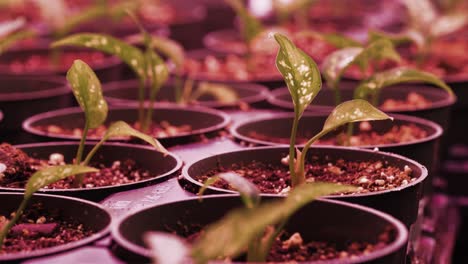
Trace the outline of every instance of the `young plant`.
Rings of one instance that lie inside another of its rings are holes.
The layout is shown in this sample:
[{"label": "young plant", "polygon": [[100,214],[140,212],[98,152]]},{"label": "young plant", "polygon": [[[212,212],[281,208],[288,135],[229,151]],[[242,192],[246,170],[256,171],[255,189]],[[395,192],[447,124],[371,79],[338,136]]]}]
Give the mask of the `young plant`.
[{"label": "young plant", "polygon": [[[90,67],[84,62],[80,60],[75,60],[72,66],[67,73],[67,79],[73,91],[75,97],[85,115],[85,124],[76,157],[74,161],[76,165],[82,164],[87,165],[100,146],[111,137],[122,136],[132,136],[140,138],[153,146],[159,151],[163,152],[167,152],[158,141],[151,137],[135,130],[123,121],[119,121],[114,123],[108,128],[100,142],[93,147],[82,163],[84,146],[89,129],[96,128],[103,124],[107,117],[108,109],[107,104],[104,99],[102,94],[101,83]],[[76,175],[74,183],[74,187],[80,187],[84,179],[82,175]]]},{"label": "young plant", "polygon": [[14,214],[12,219],[8,221],[4,226],[0,226],[0,252],[4,241],[11,229],[17,222],[21,217],[34,193],[48,185],[66,178],[75,175],[86,173],[97,172],[97,169],[81,165],[63,165],[59,166],[54,166],[45,168],[34,173],[29,179],[26,185],[23,200]]},{"label": "young plant", "polygon": [[[226,258],[233,259],[239,256],[247,250],[247,262],[265,262],[268,254],[274,241],[281,232],[290,217],[301,208],[319,197],[340,192],[350,192],[355,191],[354,187],[329,183],[313,183],[300,186],[290,192],[286,198],[269,202],[265,202],[252,207],[239,208],[231,211],[219,221],[206,227],[199,238],[190,249],[184,241],[173,235],[151,232],[145,235],[145,240],[153,251],[157,263],[185,263],[191,259],[194,263],[201,264],[214,260],[221,260]],[[176,262],[167,262],[174,259],[174,256],[178,256]],[[170,243],[162,243],[165,239],[169,238]],[[174,255],[164,254],[171,251]]]},{"label": "young plant", "polygon": [[297,160],[295,151],[297,129],[299,121],[304,111],[310,104],[320,90],[322,82],[319,69],[313,60],[304,52],[298,48],[288,39],[284,36],[279,34],[275,34],[275,38],[280,47],[276,60],[276,66],[284,78],[293,101],[294,107],[294,117],[291,134],[289,153],[289,167],[292,185],[293,188],[305,182],[304,164],[307,151],[314,142],[326,134],[347,123],[375,120],[381,120],[391,118],[371,105],[367,102],[362,100],[352,100],[341,104],[336,107],[327,119],[321,131],[307,142],[301,152],[297,149]]},{"label": "young plant", "polygon": [[277,0],[273,0],[273,7],[275,11],[278,15],[280,23],[283,24],[287,21],[291,19],[295,20],[298,27],[303,29],[308,28],[309,11],[312,5],[313,5],[318,1],[314,0],[293,0],[289,1]]},{"label": "young plant", "polygon": [[33,29],[23,28],[26,26],[26,22],[24,18],[17,18],[17,19],[10,21],[0,23],[0,54],[1,54],[16,43],[21,40],[30,38],[35,37],[37,33]]}]

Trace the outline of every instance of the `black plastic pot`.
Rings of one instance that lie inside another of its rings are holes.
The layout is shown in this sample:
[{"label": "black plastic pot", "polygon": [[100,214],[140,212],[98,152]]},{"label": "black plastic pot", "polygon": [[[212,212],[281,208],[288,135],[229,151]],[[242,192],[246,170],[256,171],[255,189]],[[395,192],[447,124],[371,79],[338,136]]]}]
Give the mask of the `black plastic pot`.
[{"label": "black plastic pot", "polygon": [[[103,207],[98,204],[76,198],[64,197],[53,195],[35,194],[29,204],[40,202],[44,204],[45,209],[60,209],[61,214],[65,217],[69,217],[81,223],[86,227],[91,228],[95,230],[95,234],[81,240],[62,245],[33,251],[7,254],[0,254],[0,261],[2,263],[23,261],[29,259],[60,253],[73,249],[87,245],[107,235],[110,230],[112,220],[110,215]],[[0,214],[4,215],[8,215],[16,210],[23,197],[23,193],[0,193],[0,198],[2,202]]]},{"label": "black plastic pot", "polygon": [[[405,99],[410,92],[416,92],[420,94],[428,100],[432,102],[431,106],[427,108],[415,109],[387,110],[384,112],[403,114],[414,116],[430,120],[438,124],[445,130],[449,127],[450,114],[451,108],[455,103],[456,98],[450,96],[442,89],[429,86],[412,84],[408,85],[400,85],[383,89],[380,96],[380,103],[387,99],[394,99],[401,100]],[[311,106],[307,107],[307,111],[323,111],[330,112],[335,106],[334,91],[324,86],[321,91],[317,96]],[[267,100],[273,105],[285,109],[294,109],[292,101],[289,92],[286,87],[272,92],[271,97]],[[355,82],[347,82],[342,85],[341,94],[343,101],[352,99],[353,93],[353,88],[358,84]]]},{"label": "black plastic pot", "polygon": [[[210,95],[203,95],[196,101],[189,103],[193,105],[198,105],[215,108],[239,108],[242,104],[246,104],[255,106],[259,106],[266,102],[266,98],[268,97],[268,89],[262,85],[245,83],[235,83],[231,84],[226,84],[237,94],[239,99],[237,102],[229,103],[225,103],[218,101]],[[138,107],[138,91],[139,81],[135,80],[131,81],[117,82],[106,84],[103,88],[106,100],[109,104],[117,106],[127,106]],[[173,81],[162,87],[158,93],[156,100],[163,102],[175,103],[175,89]],[[195,87],[198,85],[195,82]]]},{"label": "black plastic pot", "polygon": [[[411,116],[397,115],[392,115],[395,120],[384,120],[371,122],[372,130],[378,133],[383,133],[390,130],[395,125],[405,125],[414,124],[428,133],[426,138],[411,142],[388,144],[381,144],[362,146],[360,148],[372,149],[377,148],[381,151],[395,153],[415,160],[427,167],[429,176],[425,183],[428,192],[431,186],[433,174],[439,166],[438,147],[439,149],[439,140],[442,135],[443,131],[441,127],[433,122]],[[268,118],[260,118],[248,120],[234,125],[230,127],[230,132],[236,139],[259,145],[279,146],[277,145],[289,146],[289,144],[283,144],[270,141],[256,139],[251,137],[251,132],[256,132],[260,134],[272,137],[279,137],[289,139],[291,127],[293,122],[294,114],[290,113],[284,113]],[[302,117],[298,129],[298,136],[308,138],[310,138],[319,132],[325,121],[328,116],[326,113],[305,113]],[[332,137],[343,130],[341,130],[326,137]],[[356,124],[354,133],[359,127]]]},{"label": "black plastic pot", "polygon": [[[230,123],[230,118],[224,113],[220,111],[201,107],[192,107],[188,108],[172,105],[174,104],[160,104],[154,108],[153,121],[157,122],[166,121],[175,126],[188,125],[192,126],[192,131],[172,136],[162,137],[157,138],[167,147],[168,145],[179,144],[188,141],[198,139],[200,135],[214,133],[226,127]],[[28,132],[36,136],[37,140],[41,141],[53,139],[64,140],[80,140],[78,136],[48,133],[36,127],[40,126],[55,125],[61,127],[76,128],[80,128],[84,127],[84,114],[80,108],[67,108],[60,110],[52,111],[36,115],[29,118],[23,123],[23,128]],[[108,124],[120,120],[130,123],[137,121],[138,109],[134,107],[110,107],[106,123]],[[98,138],[89,136],[87,140],[101,140]],[[122,141],[115,138],[114,141]]]},{"label": "black plastic pot", "polygon": [[20,143],[28,141],[27,133],[22,133],[22,122],[34,112],[40,112],[49,111],[53,109],[68,107],[73,106],[73,97],[70,88],[66,86],[64,78],[56,77],[52,76],[48,77],[33,77],[11,76],[4,76],[0,75],[0,83],[2,84],[0,90],[0,107],[4,114],[4,120],[0,124],[0,142]]},{"label": "black plastic pot", "polygon": [[[67,66],[61,66],[56,69],[47,66],[37,67],[32,70],[28,70],[24,71],[16,69],[11,66],[16,61],[26,61],[37,56],[43,56],[52,57],[52,49],[49,48],[47,44],[39,43],[36,47],[25,49],[12,49],[0,55],[1,62],[0,65],[0,75],[5,75],[9,76],[12,75],[24,77],[25,76],[38,76],[45,77],[43,76],[61,75],[65,76],[71,64]],[[93,69],[101,82],[106,82],[115,80],[119,77],[121,70],[121,62],[118,58],[106,56],[99,62],[93,61],[86,61]],[[84,49],[78,49],[67,48],[63,49],[59,49],[61,53],[84,51]],[[87,60],[77,55],[76,59]]]},{"label": "black plastic pot", "polygon": [[[340,242],[345,243],[351,240],[376,242],[379,234],[383,232],[385,228],[391,226],[396,230],[396,237],[388,246],[365,255],[353,259],[313,262],[314,263],[405,263],[404,246],[408,238],[406,229],[403,224],[390,216],[372,209],[347,203],[323,199],[312,202],[304,207],[292,216],[285,228],[291,232],[299,232],[305,241],[315,240]],[[220,195],[215,197],[205,197],[201,203],[197,198],[165,204],[141,210],[125,217],[113,226],[112,234],[119,247],[116,248],[117,254],[126,261],[133,262],[147,262],[151,256],[151,252],[145,245],[142,238],[146,232],[153,231],[182,232],[185,225],[205,226],[222,218],[229,210],[243,206],[238,195]],[[282,199],[277,197],[265,196],[264,200]],[[316,212],[320,212],[320,217],[317,217]]]},{"label": "black plastic pot", "polygon": [[[331,160],[341,159],[348,160],[377,161],[388,162],[388,164],[402,168],[406,165],[413,170],[413,177],[418,179],[402,187],[398,187],[393,189],[375,192],[356,194],[330,196],[329,198],[350,202],[374,208],[390,214],[400,220],[409,228],[416,220],[419,206],[419,202],[423,195],[423,186],[428,174],[427,169],[423,166],[416,162],[407,158],[394,154],[355,148],[336,147],[326,146],[315,146],[308,151],[308,157],[316,156],[323,157],[327,157]],[[215,155],[195,161],[184,166],[182,173],[183,179],[195,188],[188,188],[196,192],[203,184],[194,179],[198,176],[205,175],[207,172],[220,166],[228,168],[233,164],[246,164],[254,161],[272,164],[281,164],[281,159],[287,156],[289,152],[289,148],[285,147],[259,147]],[[207,188],[213,193],[235,193],[234,191],[212,187]]]},{"label": "black plastic pot", "polygon": [[[253,78],[247,80],[243,80],[232,78],[213,78],[207,75],[193,74],[189,73],[191,78],[198,81],[215,81],[233,83],[239,83],[252,82],[260,84],[266,86],[270,89],[281,87],[285,85],[284,81],[280,73],[274,67],[274,71],[263,77],[259,77]],[[220,59],[224,58],[229,55],[223,53],[217,52],[212,51],[204,49],[200,49],[198,50],[194,50],[187,53],[186,56],[188,59],[192,59],[198,61],[204,60],[208,56],[213,56]],[[272,56],[271,65],[274,65],[274,58]]]},{"label": "black plastic pot", "polygon": [[[182,161],[176,156],[170,153],[165,155],[155,150],[154,148],[145,146],[119,143],[105,143],[97,152],[92,161],[93,162],[98,162],[110,167],[117,160],[123,161],[127,159],[134,159],[141,168],[149,170],[151,174],[156,175],[152,178],[133,183],[123,184],[112,186],[88,188],[56,189],[41,189],[39,193],[53,194],[83,198],[89,200],[98,201],[103,199],[110,194],[149,185],[166,180],[175,175],[180,169],[182,165]],[[48,143],[40,143],[20,145],[15,146],[31,156],[37,158],[48,160],[50,155],[54,153],[59,153],[63,155],[65,160],[68,164],[72,163],[77,151],[79,143],[73,142],[50,142]],[[23,189],[17,188],[10,188],[0,187],[0,191],[24,191]],[[84,153],[88,153],[95,144],[86,144]]]}]

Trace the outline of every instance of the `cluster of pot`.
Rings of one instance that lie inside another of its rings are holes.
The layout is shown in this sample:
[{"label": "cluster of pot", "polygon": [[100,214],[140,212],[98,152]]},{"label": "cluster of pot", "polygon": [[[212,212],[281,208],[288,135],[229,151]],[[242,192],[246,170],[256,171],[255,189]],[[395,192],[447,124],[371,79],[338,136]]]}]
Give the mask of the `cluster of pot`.
[{"label": "cluster of pot", "polygon": [[[174,104],[173,79],[160,89],[153,122],[166,121],[177,126],[188,125],[192,131],[160,136],[158,140],[171,151],[171,147],[201,142],[218,140],[226,134],[219,132],[227,130],[239,147],[247,145],[256,147],[213,155],[205,153],[195,161],[185,162],[172,152],[167,155],[148,147],[118,139],[104,145],[97,154],[104,164],[111,164],[115,160],[135,159],[139,166],[151,172],[153,178],[134,183],[97,188],[43,189],[33,196],[33,203],[42,202],[47,209],[60,208],[63,214],[92,227],[96,234],[82,240],[55,247],[24,253],[0,254],[0,261],[15,261],[47,255],[84,246],[104,237],[111,232],[125,261],[143,261],[152,257],[152,253],[142,238],[147,231],[171,231],[180,229],[176,224],[184,220],[191,224],[205,226],[213,222],[234,208],[243,206],[236,191],[214,187],[208,188],[210,194],[199,203],[196,193],[203,184],[198,178],[219,167],[228,168],[234,164],[246,164],[252,161],[279,164],[289,151],[287,145],[251,137],[253,132],[273,137],[289,137],[293,115],[290,111],[294,108],[284,82],[276,76],[271,78],[220,80],[238,94],[238,101],[225,103],[209,98],[202,98],[188,105]],[[372,123],[372,129],[383,133],[395,125],[414,124],[426,132],[428,137],[412,142],[362,146],[358,148],[313,145],[308,156],[325,156],[332,160],[343,159],[347,161],[383,161],[387,164],[412,171],[412,180],[392,189],[362,193],[332,195],[309,204],[293,215],[290,221],[305,240],[326,238],[338,244],[351,239],[358,241],[373,241],[391,225],[396,231],[395,237],[386,247],[356,258],[353,263],[404,263],[408,248],[415,247],[409,237],[418,236],[422,208],[426,205],[432,194],[432,182],[439,169],[441,156],[446,148],[448,139],[444,133],[449,127],[450,111],[456,100],[443,90],[420,84],[408,84],[385,89],[381,98],[405,98],[410,92],[417,92],[431,102],[430,106],[416,109],[399,109],[389,114],[395,119]],[[71,160],[78,146],[79,135],[57,133],[43,128],[57,127],[82,128],[83,117],[63,76],[66,71],[65,67],[54,70],[43,67],[16,69],[14,65],[18,59],[29,58],[33,60],[36,55],[47,56],[51,51],[41,40],[29,46],[14,48],[0,55],[0,130],[1,141],[12,143],[29,155],[45,160],[62,154],[61,159]],[[136,91],[138,80],[123,80],[130,77],[128,69],[115,57],[101,56],[92,67],[102,82],[104,95],[110,105],[108,123],[118,120],[135,123],[138,104]],[[155,185],[179,175],[179,184],[192,192],[195,197],[142,209],[115,220],[104,206],[90,201],[100,201],[111,194],[150,185]],[[201,5],[182,12],[187,18],[193,9],[193,19],[165,27],[160,25],[153,31],[168,33],[186,47],[194,45],[193,36],[202,36],[207,24],[204,17],[207,13]],[[332,90],[325,87],[302,117],[299,134],[312,134],[321,126],[334,105]],[[213,49],[188,53],[192,59],[220,56],[220,47],[224,47],[222,37],[233,38],[239,34],[223,30],[206,35],[204,43]],[[2,204],[1,213],[7,215],[15,210],[23,196],[23,189],[0,187]],[[352,90],[343,83],[343,97],[352,98]],[[213,10],[231,17],[232,13],[214,5]],[[205,76],[191,76],[196,82],[213,81]],[[283,199],[280,195],[269,195],[266,199]],[[84,151],[89,151],[93,144],[87,143]],[[254,117],[267,111],[267,117]],[[230,113],[234,113],[242,118],[231,118]],[[355,86],[355,82],[349,79],[349,86]],[[83,52],[71,49],[64,52]],[[89,138],[94,142],[100,138]]]}]

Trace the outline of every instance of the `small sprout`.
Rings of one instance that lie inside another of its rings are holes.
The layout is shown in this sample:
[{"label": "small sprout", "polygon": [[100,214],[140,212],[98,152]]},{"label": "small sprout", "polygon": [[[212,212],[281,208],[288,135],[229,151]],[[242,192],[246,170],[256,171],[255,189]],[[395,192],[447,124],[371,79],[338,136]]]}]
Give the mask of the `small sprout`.
[{"label": "small sprout", "polygon": [[214,97],[216,101],[227,104],[233,104],[238,102],[239,97],[235,90],[230,86],[226,84],[218,83],[200,82],[197,88],[191,95],[190,101],[195,101],[199,98],[204,95],[210,95]]},{"label": "small sprout", "polygon": [[231,6],[231,8],[235,11],[241,22],[241,33],[245,42],[249,48],[251,42],[259,33],[263,31],[263,28],[260,21],[251,14],[249,12],[241,0],[225,0],[226,3]]},{"label": "small sprout", "polygon": [[184,240],[175,235],[167,233],[160,232],[156,232],[152,231],[145,234],[144,239],[145,242],[152,251],[153,255],[154,263],[178,264],[189,263],[190,248]]}]

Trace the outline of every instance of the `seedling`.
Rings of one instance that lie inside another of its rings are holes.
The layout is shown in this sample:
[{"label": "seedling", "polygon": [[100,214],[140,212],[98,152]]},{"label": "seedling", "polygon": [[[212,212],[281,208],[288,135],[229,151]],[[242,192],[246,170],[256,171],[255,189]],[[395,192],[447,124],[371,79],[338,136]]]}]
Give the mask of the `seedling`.
[{"label": "seedling", "polygon": [[18,18],[11,21],[0,23],[0,54],[12,46],[16,43],[21,40],[30,38],[35,37],[37,33],[30,29],[25,28],[26,22],[24,18]]},{"label": "seedling", "polygon": [[304,29],[308,27],[308,23],[309,15],[308,13],[312,5],[313,5],[318,1],[314,0],[295,0],[289,1],[277,0],[273,0],[273,7],[278,16],[280,23],[283,24],[287,21],[291,19],[295,20],[298,27]]},{"label": "seedling", "polygon": [[366,101],[358,99],[345,102],[337,106],[328,117],[321,131],[307,142],[301,151],[297,150],[297,160],[295,159],[296,155],[296,149],[295,149],[297,129],[299,121],[304,111],[310,104],[321,89],[322,82],[319,69],[314,61],[304,52],[298,48],[288,39],[284,36],[279,34],[275,34],[275,38],[280,47],[276,60],[276,66],[284,78],[293,101],[294,107],[294,117],[291,134],[289,153],[289,167],[292,185],[293,188],[305,182],[305,178],[304,165],[307,152],[311,145],[317,140],[328,133],[345,124],[350,123],[364,121],[389,119],[390,117],[374,107]]},{"label": "seedling", "polygon": [[[103,96],[100,82],[90,67],[84,62],[80,60],[75,60],[72,66],[67,73],[67,79],[71,86],[75,97],[80,106],[84,112],[85,116],[85,124],[83,130],[82,136],[75,160],[76,165],[80,164],[87,165],[93,156],[103,143],[111,137],[124,136],[133,136],[145,141],[153,146],[159,151],[166,153],[167,152],[159,142],[153,138],[134,129],[123,121],[118,121],[112,124],[107,130],[102,138],[87,155],[83,162],[82,161],[84,146],[89,129],[96,128],[103,124],[107,117],[108,108]],[[76,175],[74,183],[75,187],[81,187],[83,180],[83,175]]]},{"label": "seedling", "polygon": [[[281,232],[290,217],[301,208],[319,197],[335,193],[356,191],[354,187],[329,183],[313,183],[300,186],[290,192],[286,198],[249,207],[234,209],[219,221],[206,227],[199,238],[190,249],[184,241],[176,236],[163,233],[150,232],[145,235],[145,240],[153,251],[157,263],[185,263],[190,259],[199,264],[206,263],[212,260],[233,259],[239,256],[247,250],[247,262],[265,262],[268,254],[275,239]],[[249,193],[240,194],[248,197]],[[165,254],[169,252],[174,254]]]}]

